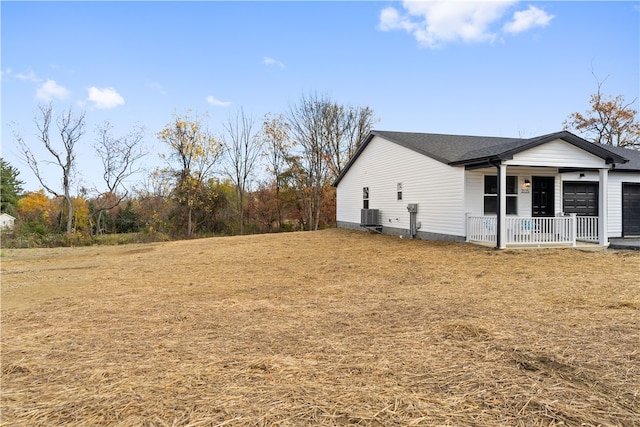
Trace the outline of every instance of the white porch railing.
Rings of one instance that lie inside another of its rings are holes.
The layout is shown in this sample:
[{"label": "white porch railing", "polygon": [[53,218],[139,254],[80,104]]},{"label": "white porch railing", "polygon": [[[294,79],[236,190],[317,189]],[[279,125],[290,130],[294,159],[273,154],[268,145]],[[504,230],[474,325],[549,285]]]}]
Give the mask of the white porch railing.
[{"label": "white porch railing", "polygon": [[[598,242],[598,217],[579,217],[574,214],[568,216],[548,217],[506,217],[505,222],[504,238],[506,244],[569,244],[575,246],[577,241],[583,241]],[[497,218],[493,216],[467,216],[467,241],[472,241],[490,243],[496,243]]]},{"label": "white porch railing", "polygon": [[595,216],[577,216],[577,240],[591,242],[598,242],[599,240],[598,227],[599,217]]}]

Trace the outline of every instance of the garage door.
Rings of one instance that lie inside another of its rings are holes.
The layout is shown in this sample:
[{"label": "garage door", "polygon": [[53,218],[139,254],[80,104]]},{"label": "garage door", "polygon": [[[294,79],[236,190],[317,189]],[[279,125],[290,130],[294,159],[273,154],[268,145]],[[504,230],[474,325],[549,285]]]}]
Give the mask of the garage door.
[{"label": "garage door", "polygon": [[569,182],[567,181],[563,183],[563,211],[566,213],[575,213],[582,216],[598,216],[598,182]]},{"label": "garage door", "polygon": [[623,215],[622,220],[623,232],[623,236],[640,236],[640,183],[622,183],[622,205]]}]

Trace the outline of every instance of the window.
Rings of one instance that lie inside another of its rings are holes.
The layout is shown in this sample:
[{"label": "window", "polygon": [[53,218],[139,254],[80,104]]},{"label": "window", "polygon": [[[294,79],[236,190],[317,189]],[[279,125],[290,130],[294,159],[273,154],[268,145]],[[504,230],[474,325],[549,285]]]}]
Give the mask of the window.
[{"label": "window", "polygon": [[402,200],[402,183],[397,183],[397,200],[400,201]]},{"label": "window", "polygon": [[369,209],[369,188],[367,187],[363,187],[363,209]]},{"label": "window", "polygon": [[[497,191],[497,176],[484,176],[484,214],[497,214],[497,204],[498,200]],[[506,194],[507,192],[506,211],[508,215],[517,215],[518,180],[517,176],[507,176]]]}]

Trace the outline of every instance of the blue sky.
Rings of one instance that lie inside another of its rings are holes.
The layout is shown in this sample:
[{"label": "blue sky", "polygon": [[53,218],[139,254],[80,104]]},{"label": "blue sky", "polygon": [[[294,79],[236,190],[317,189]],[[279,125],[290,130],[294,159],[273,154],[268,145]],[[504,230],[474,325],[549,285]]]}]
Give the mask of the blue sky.
[{"label": "blue sky", "polygon": [[589,96],[597,88],[593,73],[604,82],[603,92],[632,100],[640,94],[640,2],[456,2],[327,1],[323,2],[1,2],[2,156],[19,169],[27,191],[41,187],[21,159],[11,131],[16,128],[38,151],[33,120],[38,104],[52,99],[57,109],[86,110],[87,131],[79,149],[77,187],[100,185],[99,160],[94,156],[95,126],[109,119],[123,135],[136,123],[146,127],[146,143],[151,152],[146,161],[149,167],[160,164],[157,155],[165,149],[155,136],[174,114],[189,109],[210,115],[209,125],[219,135],[228,116],[242,108],[260,123],[265,113],[284,113],[305,94],[326,95],[341,104],[372,107],[379,119],[375,128],[389,130],[499,136],[529,137],[561,130],[563,122],[572,111],[587,111]]}]

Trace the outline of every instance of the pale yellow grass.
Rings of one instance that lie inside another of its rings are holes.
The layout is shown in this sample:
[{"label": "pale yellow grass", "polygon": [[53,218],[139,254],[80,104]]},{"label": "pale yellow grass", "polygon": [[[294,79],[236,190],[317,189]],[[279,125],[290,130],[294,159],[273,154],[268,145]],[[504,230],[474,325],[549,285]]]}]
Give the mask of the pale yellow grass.
[{"label": "pale yellow grass", "polygon": [[501,251],[464,244],[432,243],[340,230],[224,238],[126,246],[5,251],[2,263],[2,426],[297,426],[326,425],[406,426],[411,425],[504,426],[632,426],[640,424],[640,252],[586,252],[577,250]]}]

